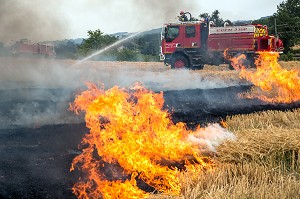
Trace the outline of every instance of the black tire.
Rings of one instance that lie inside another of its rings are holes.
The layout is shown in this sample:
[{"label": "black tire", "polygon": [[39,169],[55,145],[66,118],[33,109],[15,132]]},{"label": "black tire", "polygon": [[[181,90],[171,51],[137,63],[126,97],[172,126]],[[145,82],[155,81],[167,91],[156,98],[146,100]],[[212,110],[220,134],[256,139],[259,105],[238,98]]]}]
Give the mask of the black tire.
[{"label": "black tire", "polygon": [[183,69],[190,68],[190,65],[188,60],[185,56],[181,55],[176,55],[172,57],[171,60],[171,68],[174,69]]}]

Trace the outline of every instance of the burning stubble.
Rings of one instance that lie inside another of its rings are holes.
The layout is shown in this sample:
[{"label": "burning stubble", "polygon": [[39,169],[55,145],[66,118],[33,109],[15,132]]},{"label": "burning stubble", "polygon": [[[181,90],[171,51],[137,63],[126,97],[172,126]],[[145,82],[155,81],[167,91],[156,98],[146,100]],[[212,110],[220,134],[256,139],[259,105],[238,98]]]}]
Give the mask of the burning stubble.
[{"label": "burning stubble", "polygon": [[254,86],[250,92],[242,93],[240,96],[244,98],[251,98],[249,99],[257,98],[264,101],[271,103],[292,103],[300,101],[300,82],[299,71],[294,69],[288,70],[282,68],[278,62],[279,54],[277,53],[264,52],[260,52],[258,57],[255,62],[257,69],[256,71],[247,70],[243,63],[243,59],[247,58],[243,54],[237,57],[230,59],[232,63],[236,69],[240,69],[240,73],[239,75],[241,79],[245,79],[250,82],[254,84]]},{"label": "burning stubble", "polygon": [[[205,129],[198,128],[195,132],[188,130],[185,124],[180,122],[175,125],[171,120],[170,115],[167,111],[162,109],[164,102],[163,93],[154,93],[146,89],[139,84],[134,85],[131,90],[127,90],[114,87],[108,90],[100,89],[97,85],[89,83],[87,90],[78,95],[70,108],[77,113],[83,111],[85,114],[86,125],[90,129],[90,133],[86,135],[82,142],[84,146],[83,153],[74,158],[72,163],[71,172],[76,166],[87,175],[83,179],[89,180],[80,180],[73,188],[73,192],[80,198],[131,198],[144,198],[148,194],[139,188],[136,180],[139,179],[159,192],[178,195],[181,190],[179,179],[180,171],[191,169],[200,172],[207,169],[213,169],[213,164],[209,157],[202,157],[203,152],[213,152],[218,145],[228,139],[235,139],[235,135],[215,124],[210,126]],[[118,165],[122,168],[121,172],[113,179],[107,180],[105,171],[102,167],[107,164]],[[125,175],[125,179],[121,177]]]}]

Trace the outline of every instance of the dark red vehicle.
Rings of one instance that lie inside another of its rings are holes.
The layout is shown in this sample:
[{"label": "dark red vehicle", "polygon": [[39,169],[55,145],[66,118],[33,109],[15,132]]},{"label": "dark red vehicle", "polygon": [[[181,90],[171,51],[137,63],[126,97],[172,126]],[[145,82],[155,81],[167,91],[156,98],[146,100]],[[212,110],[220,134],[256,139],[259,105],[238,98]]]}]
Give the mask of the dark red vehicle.
[{"label": "dark red vehicle", "polygon": [[210,64],[217,65],[228,62],[224,58],[223,54],[226,49],[229,56],[235,56],[242,53],[247,56],[247,60],[245,64],[251,67],[254,65],[254,59],[257,53],[261,51],[275,52],[279,50],[278,42],[274,36],[269,35],[267,27],[259,24],[255,25],[233,26],[227,26],[225,23],[224,27],[214,27],[212,22],[209,23],[206,19],[206,21],[191,21],[165,24],[162,31],[161,58],[167,64],[171,65],[171,68],[195,68],[202,69],[205,64]]},{"label": "dark red vehicle", "polygon": [[16,41],[11,47],[11,51],[13,55],[35,55],[47,57],[55,57],[56,53],[55,52],[54,45],[50,44],[36,43],[32,43],[26,39],[21,39],[23,40]]}]

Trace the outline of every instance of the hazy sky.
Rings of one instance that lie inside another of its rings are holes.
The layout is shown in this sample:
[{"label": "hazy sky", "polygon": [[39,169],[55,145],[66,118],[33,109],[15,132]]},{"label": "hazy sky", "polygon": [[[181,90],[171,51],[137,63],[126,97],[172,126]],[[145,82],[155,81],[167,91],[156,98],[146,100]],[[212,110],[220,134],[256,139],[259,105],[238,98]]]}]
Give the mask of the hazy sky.
[{"label": "hazy sky", "polygon": [[271,15],[276,11],[276,7],[282,0],[217,0],[122,0],[53,0],[49,1],[41,0],[0,0],[0,41],[9,41],[21,38],[27,38],[33,40],[48,40],[70,38],[87,37],[87,30],[94,30],[99,29],[106,33],[111,33],[124,31],[127,32],[132,32],[150,29],[160,27],[164,22],[174,21],[180,10],[189,11],[196,17],[201,13],[207,12],[210,13],[218,8],[223,19],[229,19],[233,21],[240,19],[256,19],[265,16]]}]

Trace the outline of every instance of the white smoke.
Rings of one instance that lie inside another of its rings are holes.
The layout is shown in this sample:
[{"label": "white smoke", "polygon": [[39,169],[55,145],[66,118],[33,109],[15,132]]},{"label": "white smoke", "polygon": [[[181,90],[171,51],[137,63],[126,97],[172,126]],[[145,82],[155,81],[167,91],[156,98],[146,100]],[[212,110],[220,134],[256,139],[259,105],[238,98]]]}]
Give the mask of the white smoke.
[{"label": "white smoke", "polygon": [[236,138],[234,134],[226,129],[221,127],[219,124],[209,124],[206,128],[202,128],[200,129],[196,132],[195,133],[188,136],[188,140],[199,147],[200,152],[216,152],[217,147],[221,144],[227,140],[236,140]]},{"label": "white smoke", "polygon": [[[65,102],[52,105],[46,105],[46,107],[41,107],[44,105],[37,102],[32,102],[28,103],[19,103],[14,106],[9,112],[10,117],[6,118],[6,120],[0,128],[28,127],[40,127],[46,125],[67,124],[71,124],[83,122],[82,118],[74,116],[74,114],[69,112],[67,108],[69,103]],[[2,120],[4,119],[0,117]]]},{"label": "white smoke", "polygon": [[236,78],[224,78],[211,72],[187,70],[171,70],[160,63],[138,63],[116,62],[97,62],[89,61],[73,66],[74,61],[68,60],[54,60],[50,61],[45,59],[35,59],[37,60],[2,58],[0,65],[0,90],[18,89],[25,88],[52,88],[75,89],[84,86],[85,82],[89,81],[105,83],[106,89],[116,85],[123,87],[128,87],[137,81],[141,82],[149,89],[158,91],[171,90],[200,89],[224,88],[224,87],[244,85],[245,82]]},{"label": "white smoke", "polygon": [[202,73],[189,70],[166,70],[158,72],[146,71],[135,72],[125,71],[121,71],[116,74],[116,84],[127,87],[135,82],[142,82],[147,88],[158,91],[176,90],[197,89],[207,89],[222,88],[226,87],[235,86],[245,85],[245,82],[238,79],[234,80],[227,78],[222,78],[212,74],[207,76],[203,71]]},{"label": "white smoke", "polygon": [[190,89],[206,89],[219,88],[231,86],[237,86],[241,84],[240,80],[216,78],[212,78],[203,71],[200,72],[187,70],[171,70],[163,65],[163,63],[138,63],[116,62],[97,62],[89,61],[73,66],[75,60],[58,60],[15,58],[1,58],[0,67],[0,128],[5,128],[17,126],[23,126],[30,127],[43,125],[73,123],[83,122],[73,113],[68,111],[69,105],[74,99],[76,92],[86,89],[85,82],[99,82],[104,84],[106,89],[114,86],[125,87],[130,87],[137,81],[141,82],[149,89],[156,91],[181,90]]},{"label": "white smoke", "polygon": [[9,44],[13,40],[17,40],[25,38],[35,41],[47,41],[56,39],[60,38],[61,39],[68,37],[68,21],[64,15],[63,8],[61,5],[61,1],[55,0],[45,2],[38,0],[23,1],[17,0],[0,0],[0,26],[1,32],[0,37],[0,41]]}]

